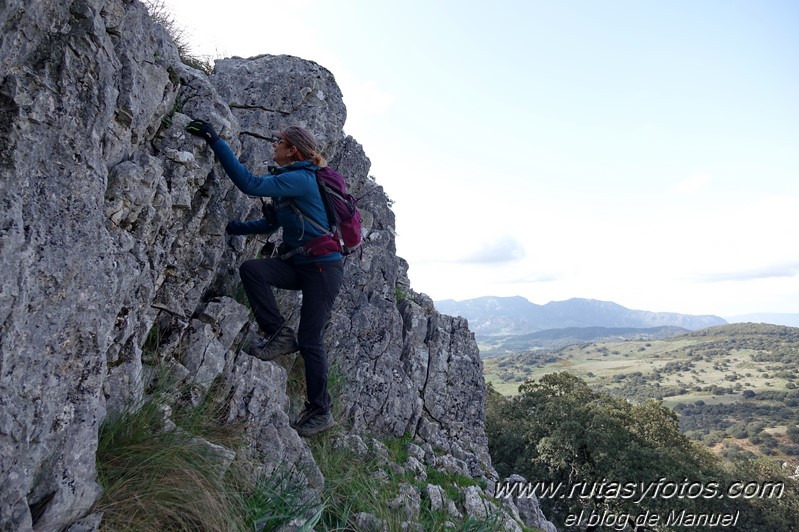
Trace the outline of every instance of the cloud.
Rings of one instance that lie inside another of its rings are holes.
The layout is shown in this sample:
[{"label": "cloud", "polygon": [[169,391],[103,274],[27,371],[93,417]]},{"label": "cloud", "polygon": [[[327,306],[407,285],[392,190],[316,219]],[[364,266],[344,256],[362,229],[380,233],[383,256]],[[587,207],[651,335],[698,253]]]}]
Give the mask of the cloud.
[{"label": "cloud", "polygon": [[563,276],[562,274],[548,273],[541,273],[539,274],[531,274],[516,278],[503,280],[501,279],[496,282],[499,284],[504,284],[523,285],[541,283],[550,283],[562,280]]},{"label": "cloud", "polygon": [[709,187],[711,180],[709,176],[702,174],[698,174],[684,179],[675,185],[674,190],[677,194],[688,195],[698,193],[707,190]]},{"label": "cloud", "polygon": [[799,262],[793,263],[767,265],[757,268],[735,271],[704,274],[700,274],[692,277],[692,279],[702,282],[711,282],[746,281],[776,278],[789,278],[799,274]]},{"label": "cloud", "polygon": [[454,262],[484,264],[492,264],[516,261],[526,257],[526,251],[520,242],[514,237],[509,235],[505,235],[493,241],[485,243],[475,251],[466,255],[465,257]]}]

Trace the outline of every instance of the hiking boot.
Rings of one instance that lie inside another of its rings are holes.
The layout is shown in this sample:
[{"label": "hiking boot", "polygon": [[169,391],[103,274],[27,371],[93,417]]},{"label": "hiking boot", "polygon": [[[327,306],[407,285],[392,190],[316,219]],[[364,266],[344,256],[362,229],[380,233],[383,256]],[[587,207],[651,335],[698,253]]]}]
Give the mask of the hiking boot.
[{"label": "hiking boot", "polygon": [[264,361],[272,361],[281,356],[293,353],[299,350],[297,342],[293,331],[288,327],[285,326],[280,329],[268,339],[263,339],[254,346],[250,348],[248,354]]},{"label": "hiking boot", "polygon": [[302,410],[294,421],[290,422],[290,427],[294,429],[309,417],[316,413],[316,409],[313,409],[310,404],[306,401],[304,404],[304,409]]},{"label": "hiking boot", "polygon": [[298,434],[303,437],[309,437],[332,428],[336,424],[330,412],[312,412],[299,419],[294,425],[294,427]]}]

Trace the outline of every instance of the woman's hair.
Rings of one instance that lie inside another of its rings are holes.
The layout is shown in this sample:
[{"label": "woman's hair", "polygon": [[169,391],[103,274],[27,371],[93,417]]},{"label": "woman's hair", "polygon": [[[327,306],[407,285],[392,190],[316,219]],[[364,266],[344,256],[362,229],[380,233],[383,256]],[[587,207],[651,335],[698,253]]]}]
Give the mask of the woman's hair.
[{"label": "woman's hair", "polygon": [[328,164],[320,151],[316,140],[312,133],[305,129],[299,126],[289,126],[280,131],[281,136],[292,146],[294,146],[300,152],[301,160],[310,160],[314,165],[322,167]]}]

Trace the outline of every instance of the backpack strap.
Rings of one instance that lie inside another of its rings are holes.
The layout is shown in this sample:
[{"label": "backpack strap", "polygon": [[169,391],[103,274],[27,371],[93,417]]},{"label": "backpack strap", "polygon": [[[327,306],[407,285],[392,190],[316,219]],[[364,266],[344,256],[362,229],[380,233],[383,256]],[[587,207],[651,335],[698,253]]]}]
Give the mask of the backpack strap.
[{"label": "backpack strap", "polygon": [[302,254],[303,256],[306,252],[305,246],[301,246],[285,253],[279,255],[279,258],[284,261],[289,259],[295,255]]},{"label": "backpack strap", "polygon": [[310,216],[306,217],[298,207],[294,201],[288,200],[289,205],[295,213],[300,219],[303,226],[303,232],[304,230],[304,223],[306,220],[313,226],[322,232],[322,233],[332,237],[335,234],[329,229],[331,228],[326,228],[311,218]]},{"label": "backpack strap", "polygon": [[330,197],[331,195],[349,204],[348,200],[321,180],[317,175],[317,184],[322,202],[329,222],[331,226],[332,236],[336,237],[340,237],[339,219],[335,209],[332,204]]}]

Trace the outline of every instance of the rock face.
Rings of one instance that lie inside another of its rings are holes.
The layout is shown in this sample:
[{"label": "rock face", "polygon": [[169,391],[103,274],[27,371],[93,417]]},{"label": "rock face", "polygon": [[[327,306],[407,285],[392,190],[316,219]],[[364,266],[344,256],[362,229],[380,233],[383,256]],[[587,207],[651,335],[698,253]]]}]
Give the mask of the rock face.
[{"label": "rock face", "polygon": [[[290,414],[302,407],[302,394],[287,392],[287,370],[292,362],[264,363],[240,353],[256,329],[240,294],[237,266],[261,247],[259,240],[224,235],[227,220],[258,216],[259,202],[241,194],[219,168],[205,144],[183,132],[191,116],[210,120],[253,173],[265,172],[272,146],[259,137],[288,124],[304,125],[316,133],[332,163],[344,176],[364,215],[364,254],[346,261],[344,285],[325,335],[337,383],[337,413],[353,434],[411,435],[441,467],[494,482],[484,427],[485,388],[477,346],[465,320],[437,314],[430,299],[411,290],[406,263],[395,254],[394,217],[382,188],[368,175],[370,163],[361,146],[342,131],[347,112],[332,74],[313,62],[281,55],[218,61],[211,76],[182,64],[172,41],[138,1],[90,0],[29,2],[5,0],[0,4],[0,264],[3,274],[0,303],[0,530],[58,530],[77,522],[99,524],[101,515],[88,515],[100,492],[95,464],[99,428],[105,417],[141,399],[149,371],[168,360],[201,393],[213,385],[226,391],[228,420],[245,421],[250,450],[267,472],[291,463],[304,472],[310,489],[318,489],[324,481],[305,442],[288,426]],[[280,303],[293,324],[297,322],[298,295],[281,292]]]}]

